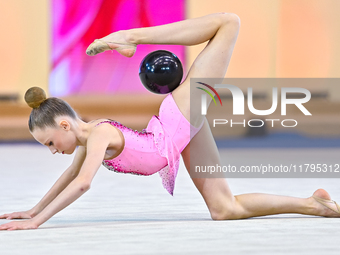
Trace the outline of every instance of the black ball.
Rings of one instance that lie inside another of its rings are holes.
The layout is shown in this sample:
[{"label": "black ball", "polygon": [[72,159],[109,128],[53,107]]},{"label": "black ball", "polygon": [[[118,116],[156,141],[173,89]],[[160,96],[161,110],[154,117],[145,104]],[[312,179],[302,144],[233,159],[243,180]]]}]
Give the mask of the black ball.
[{"label": "black ball", "polygon": [[159,94],[166,94],[171,92],[180,85],[183,75],[183,70],[182,65],[180,61],[176,55],[168,51],[164,50],[159,50],[150,53],[143,59],[140,65],[139,70],[139,76],[141,81],[145,88],[154,93]]}]

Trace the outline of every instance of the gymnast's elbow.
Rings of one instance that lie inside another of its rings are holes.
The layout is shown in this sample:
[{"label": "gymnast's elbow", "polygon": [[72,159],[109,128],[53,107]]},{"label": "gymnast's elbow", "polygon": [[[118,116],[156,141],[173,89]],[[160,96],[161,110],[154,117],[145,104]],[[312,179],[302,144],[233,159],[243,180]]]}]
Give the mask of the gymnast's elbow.
[{"label": "gymnast's elbow", "polygon": [[91,187],[91,185],[87,183],[84,183],[84,184],[80,186],[80,190],[81,192],[85,192],[89,190]]},{"label": "gymnast's elbow", "polygon": [[81,178],[77,178],[76,177],[75,182],[77,186],[81,192],[85,192],[89,190],[91,187],[91,182],[86,179]]}]

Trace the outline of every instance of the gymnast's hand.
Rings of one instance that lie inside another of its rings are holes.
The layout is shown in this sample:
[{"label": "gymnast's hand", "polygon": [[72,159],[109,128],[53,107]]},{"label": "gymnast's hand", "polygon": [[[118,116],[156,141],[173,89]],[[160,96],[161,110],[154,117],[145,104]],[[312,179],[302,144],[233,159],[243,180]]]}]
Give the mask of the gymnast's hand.
[{"label": "gymnast's hand", "polygon": [[27,210],[29,211],[17,212],[12,212],[14,213],[0,215],[0,219],[8,219],[6,220],[15,219],[31,219],[33,214],[31,210]]},{"label": "gymnast's hand", "polygon": [[28,219],[30,220],[18,221],[12,221],[8,223],[0,225],[0,231],[3,230],[10,230],[8,231],[15,230],[24,230],[33,229],[37,229],[39,225],[33,220],[35,219]]}]

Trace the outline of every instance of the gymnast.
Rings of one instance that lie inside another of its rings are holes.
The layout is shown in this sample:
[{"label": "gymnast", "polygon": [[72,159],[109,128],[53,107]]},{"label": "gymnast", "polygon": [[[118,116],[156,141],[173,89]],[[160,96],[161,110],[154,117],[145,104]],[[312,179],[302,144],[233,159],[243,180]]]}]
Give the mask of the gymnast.
[{"label": "gymnast", "polygon": [[[209,41],[207,45],[197,57],[190,69],[184,82],[165,98],[160,107],[159,116],[153,116],[146,128],[140,132],[132,130],[113,120],[103,119],[95,120],[87,123],[81,120],[70,106],[63,100],[56,98],[46,98],[43,90],[36,87],[28,89],[25,95],[25,99],[29,106],[33,108],[29,118],[29,130],[36,140],[49,148],[52,153],[72,154],[76,150],[74,160],[39,203],[30,210],[1,215],[0,219],[27,219],[22,221],[13,221],[0,225],[0,230],[36,229],[54,215],[72,203],[90,189],[91,183],[101,164],[113,171],[143,175],[149,175],[159,172],[164,187],[172,196],[181,155],[188,173],[196,165],[221,165],[218,151],[208,123],[205,117],[200,114],[200,106],[190,110],[190,103],[201,97],[202,90],[195,90],[190,93],[190,78],[209,78],[224,77],[238,36],[240,21],[237,15],[229,13],[218,13],[159,26],[119,31],[95,41],[88,47],[86,53],[92,56],[107,50],[114,50],[127,57],[132,57],[138,44],[175,44],[188,46],[195,45]],[[325,190],[319,188],[308,199],[258,193],[233,195],[225,178],[191,178],[203,198],[213,220],[230,220],[275,214],[292,213],[330,217],[340,217],[340,208]],[[195,151],[190,158],[190,148]]]}]

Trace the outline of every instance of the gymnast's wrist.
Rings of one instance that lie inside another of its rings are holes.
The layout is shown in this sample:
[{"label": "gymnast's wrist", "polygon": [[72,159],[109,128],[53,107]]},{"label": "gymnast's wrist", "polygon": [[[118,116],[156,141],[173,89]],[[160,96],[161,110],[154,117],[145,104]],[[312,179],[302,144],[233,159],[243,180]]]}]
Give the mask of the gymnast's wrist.
[{"label": "gymnast's wrist", "polygon": [[33,207],[33,208],[27,211],[27,212],[32,218],[39,214],[41,210],[36,209],[38,208]]}]

